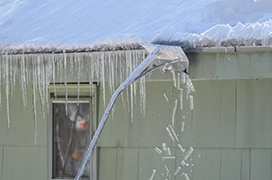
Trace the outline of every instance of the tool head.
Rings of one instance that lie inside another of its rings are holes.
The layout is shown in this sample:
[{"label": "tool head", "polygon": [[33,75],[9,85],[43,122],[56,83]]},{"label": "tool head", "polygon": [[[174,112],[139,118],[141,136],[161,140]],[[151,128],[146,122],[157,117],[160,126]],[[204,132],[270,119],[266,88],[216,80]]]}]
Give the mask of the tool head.
[{"label": "tool head", "polygon": [[145,45],[141,45],[149,52],[147,53],[152,53],[155,48],[158,47],[159,51],[157,54],[157,58],[153,61],[152,65],[155,66],[162,63],[169,61],[169,65],[168,63],[162,68],[166,70],[170,70],[181,71],[187,73],[188,71],[189,65],[189,61],[187,57],[184,52],[180,46],[171,46],[163,45],[147,44],[143,44]]}]

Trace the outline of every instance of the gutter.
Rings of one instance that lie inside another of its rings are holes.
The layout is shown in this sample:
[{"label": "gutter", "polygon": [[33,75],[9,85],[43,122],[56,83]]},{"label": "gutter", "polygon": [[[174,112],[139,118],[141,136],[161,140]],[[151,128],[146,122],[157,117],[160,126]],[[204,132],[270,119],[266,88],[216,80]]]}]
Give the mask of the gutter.
[{"label": "gutter", "polygon": [[207,47],[199,48],[201,47],[196,48],[192,48],[184,49],[184,52],[187,53],[227,53],[244,52],[263,52],[272,51],[272,46],[236,46],[232,46],[230,47]]},{"label": "gutter", "polygon": [[[0,45],[0,55],[10,55],[31,54],[51,54],[72,53],[81,53],[96,52],[117,51],[138,50],[144,50],[144,49],[141,44],[137,43],[132,43],[134,44],[115,45],[117,46],[102,45],[89,47],[88,46],[84,47],[67,48],[61,47],[35,47],[17,48],[7,47],[3,48],[2,49]],[[187,48],[183,48],[184,52],[187,53],[226,53],[247,52],[263,52],[272,51],[272,46],[229,46],[227,47],[205,47]]]}]

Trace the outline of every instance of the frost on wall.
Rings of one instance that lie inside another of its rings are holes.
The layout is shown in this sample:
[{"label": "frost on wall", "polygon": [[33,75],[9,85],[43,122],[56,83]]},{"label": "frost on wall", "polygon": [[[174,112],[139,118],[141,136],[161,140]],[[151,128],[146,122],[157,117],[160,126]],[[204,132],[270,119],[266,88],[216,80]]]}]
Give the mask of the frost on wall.
[{"label": "frost on wall", "polygon": [[[104,107],[106,106],[106,87],[108,87],[111,94],[115,91],[115,84],[123,82],[140,63],[145,57],[147,53],[143,50],[129,50],[125,51],[88,52],[80,53],[59,53],[37,54],[8,54],[8,53],[0,55],[0,104],[2,108],[6,106],[7,114],[8,128],[12,127],[12,120],[10,117],[10,98],[15,90],[15,86],[20,84],[21,100],[24,107],[33,106],[33,113],[35,137],[35,144],[37,141],[36,133],[37,127],[37,103],[41,105],[44,119],[45,114],[49,113],[49,96],[48,89],[50,85],[53,90],[53,94],[57,95],[56,84],[62,84],[65,88],[65,99],[68,100],[68,84],[71,83],[77,84],[78,90],[77,94],[78,100],[80,95],[80,87],[81,83],[88,84],[90,85],[90,91],[92,93],[93,83],[98,83],[101,89]],[[127,92],[131,99],[125,99],[121,96],[123,104],[130,106],[131,115],[133,119],[133,109],[134,99],[136,99],[136,93],[139,92],[140,96],[141,113],[145,114],[145,103],[146,99],[145,90],[145,81],[144,77],[135,84],[132,84]],[[32,93],[27,93],[27,86],[32,85]],[[27,101],[27,97],[32,96],[32,105]],[[6,101],[4,103],[1,97],[5,96]]]}]

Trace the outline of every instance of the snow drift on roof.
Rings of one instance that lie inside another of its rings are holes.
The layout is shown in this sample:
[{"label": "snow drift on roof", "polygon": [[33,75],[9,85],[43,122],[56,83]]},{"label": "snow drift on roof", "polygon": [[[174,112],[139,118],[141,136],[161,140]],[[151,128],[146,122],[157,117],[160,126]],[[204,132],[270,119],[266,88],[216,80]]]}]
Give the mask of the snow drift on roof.
[{"label": "snow drift on roof", "polygon": [[176,44],[193,47],[200,46],[255,45],[271,45],[272,31],[272,0],[267,0],[183,0],[185,1],[175,0],[168,1],[162,0],[153,1],[139,0],[138,1],[130,0],[123,1],[117,0],[110,0],[105,2],[81,0],[76,1],[68,0],[61,0],[57,1],[53,0],[42,1],[30,0],[3,0],[0,4],[0,44],[15,46],[35,45],[44,46],[64,46],[68,45],[74,47],[98,44],[111,44],[111,46],[117,44],[129,44],[141,41],[165,44]]}]

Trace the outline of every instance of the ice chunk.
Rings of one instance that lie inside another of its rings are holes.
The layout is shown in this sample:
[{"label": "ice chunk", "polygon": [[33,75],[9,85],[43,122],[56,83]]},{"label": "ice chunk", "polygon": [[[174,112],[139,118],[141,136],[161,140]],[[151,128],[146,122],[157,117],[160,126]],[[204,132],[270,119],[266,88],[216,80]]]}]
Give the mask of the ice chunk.
[{"label": "ice chunk", "polygon": [[151,176],[149,180],[153,180],[154,176],[155,176],[156,170],[154,168]]},{"label": "ice chunk", "polygon": [[184,173],[185,180],[190,180],[188,175],[186,174],[188,173]]},{"label": "ice chunk", "polygon": [[178,142],[179,142],[179,140],[172,126],[170,124],[169,126],[170,130],[171,130],[173,135]]},{"label": "ice chunk", "polygon": [[183,160],[180,162],[182,166],[186,165],[186,162]]},{"label": "ice chunk", "polygon": [[167,178],[169,175],[169,170],[167,166],[165,164],[165,168],[167,173]]},{"label": "ice chunk", "polygon": [[185,84],[186,82],[186,74],[182,72],[181,75],[181,80],[182,84]]},{"label": "ice chunk", "polygon": [[162,157],[163,162],[165,160],[171,160],[175,159],[175,156],[166,156]]},{"label": "ice chunk", "polygon": [[185,124],[185,122],[182,122],[181,125],[181,132],[184,132]]},{"label": "ice chunk", "polygon": [[164,98],[165,98],[167,102],[169,102],[169,98],[168,100],[166,93],[164,93]]},{"label": "ice chunk", "polygon": [[140,90],[140,98],[141,112],[145,118],[145,111],[147,102],[146,101],[146,90],[145,81],[145,77],[142,77],[139,82]]},{"label": "ice chunk", "polygon": [[166,143],[162,143],[163,150],[166,151],[167,151]]},{"label": "ice chunk", "polygon": [[177,83],[176,79],[175,72],[176,71],[172,70],[171,71],[173,77],[174,87],[178,88],[177,87]]},{"label": "ice chunk", "polygon": [[194,108],[193,95],[189,95],[189,100],[190,106],[190,110],[193,110]]},{"label": "ice chunk", "polygon": [[157,147],[156,146],[155,151],[159,154],[161,154],[163,152]]},{"label": "ice chunk", "polygon": [[172,126],[170,124],[169,127],[173,135],[178,142],[179,142],[179,140],[176,133],[175,132]]},{"label": "ice chunk", "polygon": [[173,142],[174,140],[174,138],[169,128],[170,127],[166,127],[166,131],[167,131],[169,135],[172,140]]},{"label": "ice chunk", "polygon": [[176,99],[175,102],[174,107],[172,113],[172,127],[174,127],[175,116],[177,107],[178,99]]},{"label": "ice chunk", "polygon": [[184,153],[185,151],[185,149],[180,145],[182,144],[178,144],[178,146],[181,152]]},{"label": "ice chunk", "polygon": [[171,155],[171,150],[168,146],[167,151],[166,155],[167,153],[167,155]]},{"label": "ice chunk", "polygon": [[184,160],[187,160],[191,154],[192,154],[194,149],[192,148],[194,147],[190,147],[186,154],[185,153]]},{"label": "ice chunk", "polygon": [[189,94],[192,92],[195,92],[195,90],[192,82],[189,76],[190,75],[186,75],[186,82],[187,96],[186,95],[187,99],[189,98]]},{"label": "ice chunk", "polygon": [[179,172],[181,169],[181,167],[179,165],[178,168],[175,170],[174,175],[176,176]]},{"label": "ice chunk", "polygon": [[180,108],[182,111],[183,107],[183,89],[181,87],[180,92]]}]

